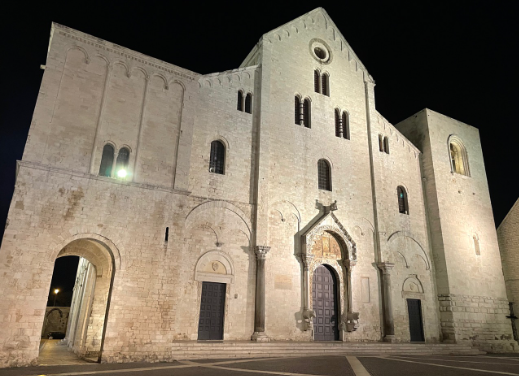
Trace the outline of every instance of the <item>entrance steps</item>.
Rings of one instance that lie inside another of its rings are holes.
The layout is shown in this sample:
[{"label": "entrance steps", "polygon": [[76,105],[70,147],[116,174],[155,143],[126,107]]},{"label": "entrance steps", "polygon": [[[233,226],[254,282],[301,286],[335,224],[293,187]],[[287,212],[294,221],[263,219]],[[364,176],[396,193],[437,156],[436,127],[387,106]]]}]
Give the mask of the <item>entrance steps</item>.
[{"label": "entrance steps", "polygon": [[378,342],[366,343],[338,342],[275,342],[261,343],[246,341],[226,341],[222,342],[202,341],[177,341],[170,344],[173,346],[172,357],[179,360],[184,359],[214,359],[237,358],[270,357],[310,356],[329,355],[373,355],[377,356],[393,354],[408,355],[478,355],[486,353],[468,345],[454,344],[426,344],[404,343],[394,344]]}]

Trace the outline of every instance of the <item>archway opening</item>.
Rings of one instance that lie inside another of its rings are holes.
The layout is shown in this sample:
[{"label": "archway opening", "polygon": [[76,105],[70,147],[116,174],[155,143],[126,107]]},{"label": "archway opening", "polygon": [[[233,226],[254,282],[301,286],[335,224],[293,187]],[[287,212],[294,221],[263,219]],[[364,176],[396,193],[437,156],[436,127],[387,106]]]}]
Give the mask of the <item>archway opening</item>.
[{"label": "archway opening", "polygon": [[[45,364],[62,363],[77,357],[90,360],[100,361],[102,352],[105,329],[114,271],[114,262],[112,253],[106,245],[94,239],[78,239],[67,244],[59,253],[56,260],[49,292],[49,302],[47,310],[50,316],[46,315],[42,328],[42,335],[47,341],[40,349],[40,362]],[[56,320],[60,316],[60,330],[50,331],[49,324]],[[63,304],[69,306],[60,308],[55,304]],[[67,319],[63,318],[66,310]],[[53,338],[49,343],[49,336]]]},{"label": "archway opening", "polygon": [[334,341],[339,340],[339,334],[338,325],[339,319],[338,308],[339,304],[338,297],[338,279],[330,266],[322,264],[315,269],[312,284],[312,305],[315,315],[313,320],[314,336],[314,341]]}]

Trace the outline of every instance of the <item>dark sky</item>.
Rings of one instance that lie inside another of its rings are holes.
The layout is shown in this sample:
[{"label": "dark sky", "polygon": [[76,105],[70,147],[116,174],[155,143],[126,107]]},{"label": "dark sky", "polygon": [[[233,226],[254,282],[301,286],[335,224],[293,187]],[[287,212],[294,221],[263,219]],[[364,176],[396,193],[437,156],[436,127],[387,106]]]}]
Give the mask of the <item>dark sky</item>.
[{"label": "dark sky", "polygon": [[480,130],[496,224],[500,223],[519,195],[515,174],[518,160],[518,122],[516,117],[519,85],[517,64],[519,30],[514,2],[486,1],[412,2],[384,1],[379,3],[366,1],[278,2],[213,2],[179,1],[157,2],[149,0],[144,2],[89,1],[85,2],[59,1],[3,3],[0,13],[1,48],[0,115],[0,236],[2,232],[14,185],[16,160],[21,158],[42,75],[41,64],[45,64],[51,20],[202,74],[237,68],[263,34],[319,6],[324,7],[375,80],[377,108],[390,122],[396,123],[426,107],[474,126]]}]

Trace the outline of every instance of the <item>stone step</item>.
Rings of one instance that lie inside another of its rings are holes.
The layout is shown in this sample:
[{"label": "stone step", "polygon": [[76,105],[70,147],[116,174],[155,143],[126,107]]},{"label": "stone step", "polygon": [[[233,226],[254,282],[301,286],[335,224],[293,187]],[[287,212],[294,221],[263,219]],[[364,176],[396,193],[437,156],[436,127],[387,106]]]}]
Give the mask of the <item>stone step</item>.
[{"label": "stone step", "polygon": [[325,343],[301,342],[280,342],[258,343],[242,341],[228,342],[176,342],[171,354],[178,359],[189,359],[210,358],[214,359],[237,358],[311,356],[348,354],[367,355],[399,354],[406,355],[479,355],[484,353],[476,348],[466,345],[444,344],[411,344],[407,343],[397,344],[375,343],[347,343],[343,342]]}]

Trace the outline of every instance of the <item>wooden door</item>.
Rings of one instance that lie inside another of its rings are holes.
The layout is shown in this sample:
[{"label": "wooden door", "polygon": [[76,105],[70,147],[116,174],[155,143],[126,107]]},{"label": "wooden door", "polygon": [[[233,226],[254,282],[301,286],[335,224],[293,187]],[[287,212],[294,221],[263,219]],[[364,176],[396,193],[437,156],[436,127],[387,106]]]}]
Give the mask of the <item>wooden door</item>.
[{"label": "wooden door", "polygon": [[407,299],[409,319],[410,337],[412,342],[423,342],[425,341],[424,337],[422,317],[421,304],[421,300],[417,299]]},{"label": "wooden door", "polygon": [[312,287],[313,308],[316,315],[314,318],[314,341],[333,341],[339,339],[337,305],[337,285],[335,275],[326,267],[321,265],[314,272]]},{"label": "wooden door", "polygon": [[226,284],[211,282],[203,282],[202,291],[198,332],[198,340],[223,340],[223,323],[225,302]]}]

